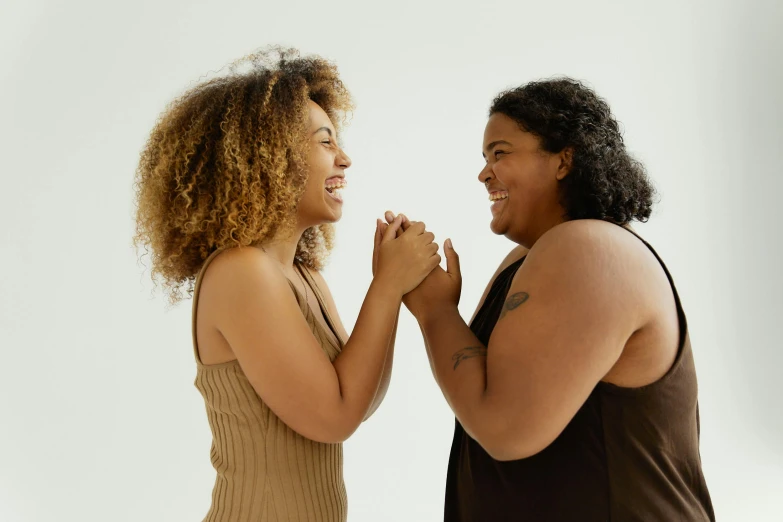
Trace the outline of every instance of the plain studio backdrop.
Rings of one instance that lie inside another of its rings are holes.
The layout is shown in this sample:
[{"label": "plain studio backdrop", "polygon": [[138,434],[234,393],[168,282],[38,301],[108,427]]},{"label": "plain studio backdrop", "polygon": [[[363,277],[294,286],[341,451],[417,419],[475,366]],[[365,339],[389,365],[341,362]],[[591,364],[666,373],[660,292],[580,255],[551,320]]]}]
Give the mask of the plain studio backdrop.
[{"label": "plain studio backdrop", "polygon": [[[689,318],[700,385],[703,466],[720,521],[783,521],[783,421],[780,407],[783,324],[779,199],[783,192],[782,7],[781,1],[517,2],[201,2],[173,0],[122,2],[4,1],[0,12],[2,195],[2,251],[0,255],[0,519],[4,522],[61,521],[197,521],[207,512],[214,476],[209,460],[210,434],[201,397],[193,385],[195,370],[190,338],[190,300],[170,309],[133,249],[133,178],[140,150],[165,104],[201,78],[259,47],[282,43],[335,60],[358,105],[343,139],[352,164],[338,241],[325,274],[349,330],[369,285],[374,220],[387,208],[426,222],[441,244],[449,236],[461,257],[464,277],[461,311],[469,318],[486,282],[512,245],[489,232],[489,201],[479,181],[482,135],[490,100],[501,90],[531,80],[565,74],[588,82],[607,100],[623,126],[628,149],[645,164],[661,195],[650,222],[637,228],[658,249],[672,271]],[[446,467],[454,419],[431,376],[418,327],[406,310],[400,320],[393,379],[384,405],[345,445],[345,472],[351,521],[441,521]]]}]

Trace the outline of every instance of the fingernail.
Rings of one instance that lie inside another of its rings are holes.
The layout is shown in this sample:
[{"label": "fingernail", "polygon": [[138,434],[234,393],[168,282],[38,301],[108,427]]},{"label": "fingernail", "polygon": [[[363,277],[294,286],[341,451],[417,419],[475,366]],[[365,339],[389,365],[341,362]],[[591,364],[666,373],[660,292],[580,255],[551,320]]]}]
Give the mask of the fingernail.
[{"label": "fingernail", "polygon": [[445,241],[445,246],[449,249],[453,249],[452,243],[450,238]]}]

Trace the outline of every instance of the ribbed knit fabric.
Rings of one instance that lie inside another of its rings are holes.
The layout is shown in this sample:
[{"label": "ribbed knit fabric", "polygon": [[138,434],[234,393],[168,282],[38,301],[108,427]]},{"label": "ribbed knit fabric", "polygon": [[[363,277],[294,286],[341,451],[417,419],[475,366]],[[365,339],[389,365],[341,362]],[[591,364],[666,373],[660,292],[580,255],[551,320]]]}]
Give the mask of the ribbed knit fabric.
[{"label": "ribbed knit fabric", "polygon": [[[343,476],[343,444],[325,444],[306,439],[284,424],[256,393],[236,360],[217,365],[203,365],[199,359],[195,333],[196,317],[201,280],[208,265],[215,258],[214,253],[205,263],[197,280],[193,300],[193,341],[197,365],[196,387],[203,395],[213,439],[210,456],[217,475],[212,495],[212,504],[204,522],[291,522],[306,521],[341,522],[347,520],[347,499]],[[341,350],[330,338],[319,323],[305,300],[292,284],[292,289],[309,326],[330,360],[334,360]],[[325,317],[328,317],[323,302],[315,291]]]}]

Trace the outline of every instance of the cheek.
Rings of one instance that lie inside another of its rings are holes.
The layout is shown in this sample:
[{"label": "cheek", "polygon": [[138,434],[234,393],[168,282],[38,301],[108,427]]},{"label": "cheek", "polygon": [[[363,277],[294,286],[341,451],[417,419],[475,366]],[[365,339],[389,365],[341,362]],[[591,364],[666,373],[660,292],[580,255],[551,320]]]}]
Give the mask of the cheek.
[{"label": "cheek", "polygon": [[525,178],[523,170],[516,165],[510,162],[496,164],[493,169],[494,174],[498,181],[510,191],[515,193],[520,192],[524,192]]}]

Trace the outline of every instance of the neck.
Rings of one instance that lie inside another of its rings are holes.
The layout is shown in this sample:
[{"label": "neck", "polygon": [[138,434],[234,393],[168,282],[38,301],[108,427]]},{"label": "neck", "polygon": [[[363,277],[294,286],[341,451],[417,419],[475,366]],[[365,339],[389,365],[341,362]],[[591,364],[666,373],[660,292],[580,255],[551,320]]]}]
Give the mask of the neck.
[{"label": "neck", "polygon": [[526,248],[531,249],[541,236],[554,227],[569,220],[564,218],[563,217],[564,210],[558,206],[556,210],[549,212],[547,216],[538,220],[535,227],[526,234],[527,237],[521,238],[521,241],[514,241]]},{"label": "neck", "polygon": [[299,242],[306,228],[297,227],[293,233],[289,234],[278,234],[273,238],[260,245],[263,250],[279,262],[283,267],[293,267],[296,253]]}]

